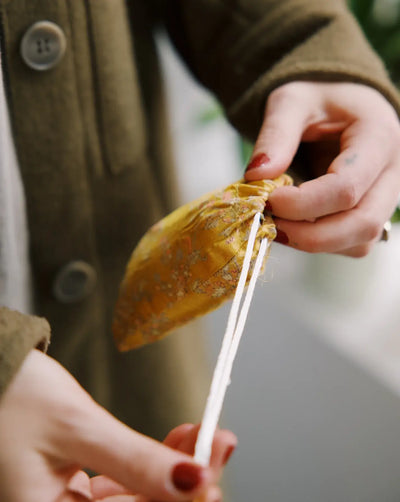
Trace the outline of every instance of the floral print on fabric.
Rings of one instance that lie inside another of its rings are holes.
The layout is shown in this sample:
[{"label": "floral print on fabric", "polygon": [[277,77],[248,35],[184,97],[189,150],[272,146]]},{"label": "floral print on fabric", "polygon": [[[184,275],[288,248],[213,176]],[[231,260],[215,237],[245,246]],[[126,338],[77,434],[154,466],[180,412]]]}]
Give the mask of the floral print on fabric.
[{"label": "floral print on fabric", "polygon": [[[275,180],[265,180],[247,183],[240,181],[220,191],[213,192],[179,208],[152,227],[141,240],[130,258],[120,290],[114,317],[113,330],[119,350],[128,350],[158,340],[174,329],[216,308],[233,295],[240,275],[248,238],[254,215],[258,212],[262,213],[268,196],[277,186],[289,185],[293,183],[289,176],[283,175]],[[272,218],[266,216],[257,234],[257,242],[253,254],[253,258],[257,255],[261,239],[265,237],[272,241],[277,234]]]}]

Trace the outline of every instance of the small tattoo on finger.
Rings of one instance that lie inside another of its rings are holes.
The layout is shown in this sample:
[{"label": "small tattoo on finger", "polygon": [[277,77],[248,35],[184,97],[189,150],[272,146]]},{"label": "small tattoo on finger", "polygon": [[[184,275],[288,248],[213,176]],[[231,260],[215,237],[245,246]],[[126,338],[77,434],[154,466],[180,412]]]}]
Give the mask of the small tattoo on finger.
[{"label": "small tattoo on finger", "polygon": [[350,165],[354,164],[358,156],[357,153],[355,153],[350,157],[346,158],[344,161],[346,165]]}]

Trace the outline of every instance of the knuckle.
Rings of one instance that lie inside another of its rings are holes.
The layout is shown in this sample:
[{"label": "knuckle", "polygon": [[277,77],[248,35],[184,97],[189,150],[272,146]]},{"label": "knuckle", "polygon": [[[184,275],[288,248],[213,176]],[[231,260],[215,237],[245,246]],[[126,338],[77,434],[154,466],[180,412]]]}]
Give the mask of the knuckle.
[{"label": "knuckle", "polygon": [[373,242],[379,239],[381,235],[382,231],[382,224],[380,220],[373,214],[366,214],[359,211],[357,217],[357,227],[364,242]]},{"label": "knuckle", "polygon": [[391,144],[393,150],[398,152],[399,151],[400,139],[400,127],[399,122],[396,117],[396,120],[392,120],[388,121],[387,127],[387,131],[385,135],[387,141],[388,138],[392,139]]},{"label": "knuckle", "polygon": [[353,249],[349,255],[350,256],[354,258],[363,258],[367,256],[370,252],[372,249],[373,245],[371,244],[365,244]]},{"label": "knuckle", "polygon": [[351,209],[356,205],[358,201],[357,192],[355,187],[353,183],[349,180],[345,180],[345,182],[340,185],[338,189],[338,197],[340,206],[342,210],[347,210]]},{"label": "knuckle", "polygon": [[400,140],[400,127],[398,119],[396,115],[391,113],[387,116],[385,120],[383,120],[383,125],[381,129],[380,127],[380,130],[385,138],[389,137],[396,137]]},{"label": "knuckle", "polygon": [[301,244],[301,249],[302,249],[307,252],[312,253],[319,253],[324,251],[323,242],[319,236],[310,234],[306,236]]},{"label": "knuckle", "polygon": [[365,236],[367,241],[375,241],[379,239],[382,233],[382,226],[380,222],[375,219],[369,219],[365,228]]},{"label": "knuckle", "polygon": [[[394,151],[398,151],[400,142],[400,127],[398,119],[390,114],[391,115],[381,116],[379,126],[377,128],[375,122],[370,125],[370,135],[375,139],[374,143],[380,147],[376,149],[374,156],[374,151],[369,150],[369,161],[375,161],[375,165],[382,162],[382,151],[392,155]],[[371,160],[371,154],[373,157]]]},{"label": "knuckle", "polygon": [[298,100],[300,83],[296,82],[290,82],[292,83],[285,84],[273,90],[269,96],[268,103],[272,105],[277,106],[284,104],[289,103],[295,100]]},{"label": "knuckle", "polygon": [[276,103],[286,99],[288,92],[288,86],[282,86],[273,90],[270,94],[268,100],[269,103]]}]

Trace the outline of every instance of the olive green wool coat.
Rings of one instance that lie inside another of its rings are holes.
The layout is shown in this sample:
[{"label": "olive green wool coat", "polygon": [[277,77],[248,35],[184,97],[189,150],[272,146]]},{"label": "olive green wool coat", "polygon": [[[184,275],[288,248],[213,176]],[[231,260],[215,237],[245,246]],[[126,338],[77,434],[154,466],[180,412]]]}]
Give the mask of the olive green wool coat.
[{"label": "olive green wool coat", "polygon": [[[170,177],[171,163],[162,85],[153,36],[154,28],[166,26],[181,55],[199,80],[214,92],[224,105],[228,118],[244,134],[254,140],[260,126],[265,102],[270,92],[282,83],[298,79],[361,82],[375,87],[398,109],[397,94],[387,78],[384,68],[364,39],[343,0],[0,0],[1,30],[4,70],[14,137],[27,200],[36,313],[48,320],[52,333],[49,352],[71,371],[94,398],[131,426],[159,438],[171,427],[183,421],[200,419],[205,395],[205,367],[201,339],[194,334],[172,335],[166,340],[131,353],[118,354],[113,344],[110,328],[114,302],[127,259],[142,234],[171,207],[173,188]],[[0,392],[4,391],[29,350],[37,346],[44,347],[50,335],[47,322],[1,308],[0,313]],[[32,24],[41,20],[53,21],[63,30],[67,41],[66,52],[57,66],[49,71],[37,71],[27,66],[20,55],[21,39]],[[68,264],[78,260],[89,264],[96,273],[96,285],[85,298],[67,304],[54,295],[54,285],[60,271]]]}]

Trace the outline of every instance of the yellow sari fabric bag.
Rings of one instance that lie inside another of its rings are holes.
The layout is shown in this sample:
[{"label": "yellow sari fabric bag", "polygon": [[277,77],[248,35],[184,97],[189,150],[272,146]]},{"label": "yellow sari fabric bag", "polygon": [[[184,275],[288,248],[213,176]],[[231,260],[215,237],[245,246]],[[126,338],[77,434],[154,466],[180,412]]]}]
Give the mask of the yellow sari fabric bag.
[{"label": "yellow sari fabric bag", "polygon": [[[292,184],[291,178],[285,174],[273,181],[265,180],[247,183],[240,181],[220,191],[213,192],[177,209],[152,227],[143,237],[133,252],[126,269],[115,311],[113,331],[119,349],[124,351],[158,340],[174,329],[216,308],[233,295],[240,275],[251,225],[256,213],[263,213],[266,200],[275,187]],[[253,252],[253,258],[257,255],[262,238],[274,239],[277,233],[271,216],[265,216],[257,234],[257,243]]]}]

